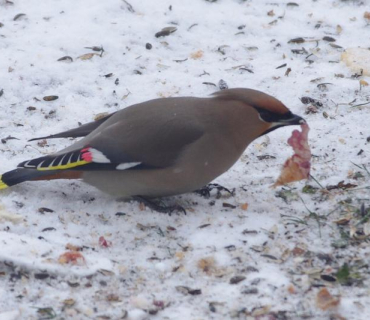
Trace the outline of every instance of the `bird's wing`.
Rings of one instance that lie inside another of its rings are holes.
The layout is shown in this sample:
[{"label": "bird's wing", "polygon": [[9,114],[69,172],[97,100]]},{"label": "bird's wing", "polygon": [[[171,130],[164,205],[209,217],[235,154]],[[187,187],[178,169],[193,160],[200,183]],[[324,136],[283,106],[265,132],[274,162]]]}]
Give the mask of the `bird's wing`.
[{"label": "bird's wing", "polygon": [[51,135],[47,136],[30,139],[29,141],[41,140],[42,139],[62,138],[66,138],[73,137],[71,138],[84,137],[86,136],[96,129],[113,115],[115,114],[113,113],[112,113],[100,119],[80,126],[80,127],[76,128],[66,131]]},{"label": "bird's wing", "polygon": [[174,164],[186,147],[200,139],[205,133],[203,126],[196,118],[186,116],[174,116],[173,113],[158,112],[146,115],[140,114],[140,117],[119,115],[110,119],[85,139],[88,145],[98,150],[114,163],[123,163],[127,156],[135,162],[140,162],[142,167],[151,167],[162,168],[170,166]]},{"label": "bird's wing", "polygon": [[[181,118],[174,119],[159,115],[132,117],[125,117],[124,115],[109,119],[89,135],[71,146],[55,154],[26,161],[19,164],[19,168],[35,169],[39,171],[66,170],[85,170],[89,171],[102,170],[115,170],[164,168],[174,164],[186,146],[198,140],[204,133],[200,126],[191,121]],[[158,117],[153,122],[153,117]]]}]

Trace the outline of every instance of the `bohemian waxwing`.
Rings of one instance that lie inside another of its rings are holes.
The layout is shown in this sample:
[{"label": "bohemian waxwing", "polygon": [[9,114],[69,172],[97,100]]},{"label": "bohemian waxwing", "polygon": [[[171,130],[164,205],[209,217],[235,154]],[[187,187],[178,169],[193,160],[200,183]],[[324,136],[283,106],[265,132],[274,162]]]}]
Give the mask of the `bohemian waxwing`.
[{"label": "bohemian waxwing", "polygon": [[0,190],[25,181],[60,179],[80,179],[115,197],[127,199],[136,196],[151,198],[180,194],[193,191],[204,186],[229,169],[239,158],[250,143],[257,138],[280,127],[305,123],[301,117],[293,114],[279,101],[273,97],[258,91],[249,89],[229,89],[214,93],[210,98],[181,97],[157,99],[134,105],[95,121],[65,132],[32,140],[42,139],[75,137],[85,137],[69,147],[57,153],[20,163],[17,168],[0,176]]}]

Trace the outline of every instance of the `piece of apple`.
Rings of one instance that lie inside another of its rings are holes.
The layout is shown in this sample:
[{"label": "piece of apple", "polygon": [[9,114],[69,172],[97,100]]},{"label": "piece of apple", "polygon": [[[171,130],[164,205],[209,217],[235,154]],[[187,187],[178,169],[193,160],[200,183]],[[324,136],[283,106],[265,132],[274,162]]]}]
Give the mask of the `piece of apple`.
[{"label": "piece of apple", "polygon": [[296,130],[293,131],[291,136],[288,140],[288,144],[292,147],[294,151],[294,155],[287,159],[284,164],[283,168],[279,177],[272,187],[274,187],[286,184],[290,182],[297,181],[309,178],[310,174],[311,161],[311,151],[308,142],[308,138],[309,126],[306,124],[302,124],[301,127],[302,131]]}]

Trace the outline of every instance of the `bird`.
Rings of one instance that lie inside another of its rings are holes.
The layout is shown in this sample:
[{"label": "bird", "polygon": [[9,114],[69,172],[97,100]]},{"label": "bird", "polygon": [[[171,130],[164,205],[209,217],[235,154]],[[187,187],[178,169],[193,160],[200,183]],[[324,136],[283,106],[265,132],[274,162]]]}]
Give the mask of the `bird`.
[{"label": "bird", "polygon": [[292,125],[300,125],[306,123],[303,118],[294,114],[279,100],[263,92],[245,88],[233,88],[219,91],[207,97],[179,97],[159,98],[130,106],[97,120],[63,132],[30,140],[62,138],[82,138],[63,150],[49,155],[25,161],[19,164],[17,168],[0,176],[0,189],[4,189],[26,181],[32,181],[62,179],[81,179],[85,182],[118,199],[130,199],[137,197],[152,199],[177,195],[192,192],[203,187],[228,170],[235,164],[251,142],[258,138],[279,128]]}]

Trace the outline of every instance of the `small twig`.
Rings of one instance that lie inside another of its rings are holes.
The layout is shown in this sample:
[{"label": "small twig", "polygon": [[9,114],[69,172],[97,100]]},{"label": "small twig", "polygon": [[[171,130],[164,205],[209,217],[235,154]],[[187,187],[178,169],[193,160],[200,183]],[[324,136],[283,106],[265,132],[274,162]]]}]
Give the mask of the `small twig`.
[{"label": "small twig", "polygon": [[370,176],[370,172],[365,165],[359,166],[361,165],[358,165],[351,161],[351,163],[360,169],[366,171],[369,176]]},{"label": "small twig", "polygon": [[318,225],[319,233],[320,239],[322,235],[321,232],[321,225],[320,220],[319,222],[321,216],[320,216],[314,212],[311,211],[306,205],[303,199],[299,195],[299,197],[304,205],[306,209],[309,213],[309,217],[313,217],[316,221]]},{"label": "small twig", "polygon": [[194,27],[198,25],[199,24],[194,23],[196,24],[192,24],[187,30],[189,31]]},{"label": "small twig", "polygon": [[335,208],[326,215],[326,217],[330,217],[328,216],[330,215],[334,212],[338,210],[340,207],[341,206],[339,206]]},{"label": "small twig", "polygon": [[355,225],[357,226],[361,224],[363,224],[367,222],[369,220],[370,216],[370,211],[369,209],[369,213],[368,213]]},{"label": "small twig", "polygon": [[307,221],[304,220],[300,218],[295,217],[288,215],[281,214],[281,217],[285,218],[289,218],[287,220],[292,222],[302,224],[307,225]]},{"label": "small twig", "polygon": [[366,189],[370,189],[370,186],[366,186],[364,187],[353,189],[346,189],[345,191],[349,192],[352,191],[356,191]]},{"label": "small twig", "polygon": [[125,3],[128,10],[129,11],[132,13],[135,13],[135,11],[133,7],[128,1],[124,0],[122,1]]},{"label": "small twig", "polygon": [[310,178],[311,178],[319,185],[321,189],[327,189],[323,187],[316,178],[313,178],[315,177],[310,174]]},{"label": "small twig", "polygon": [[351,108],[357,107],[365,105],[370,104],[370,102],[365,102],[367,103],[363,103],[351,106]]}]

